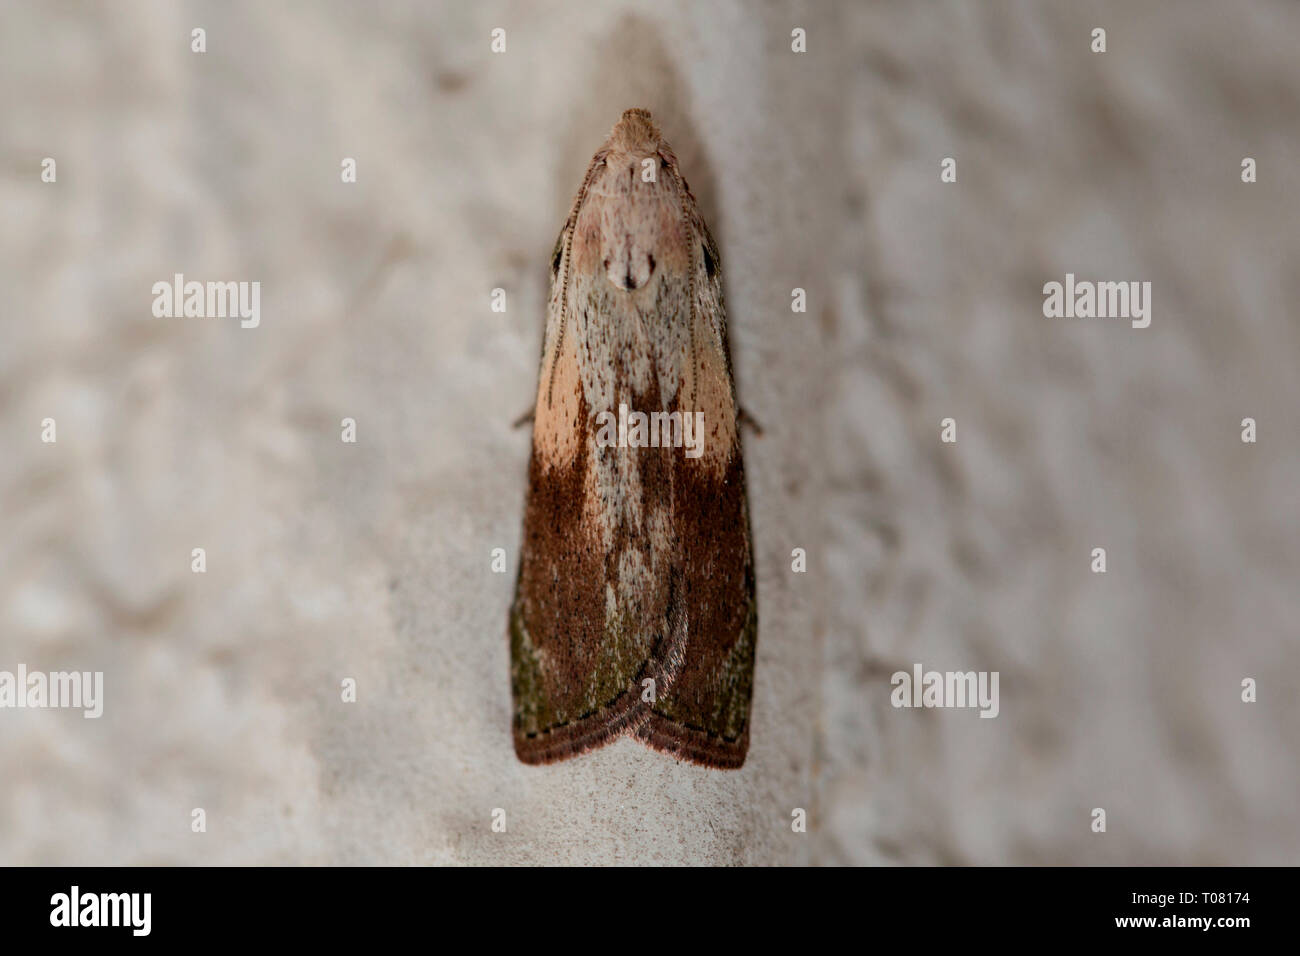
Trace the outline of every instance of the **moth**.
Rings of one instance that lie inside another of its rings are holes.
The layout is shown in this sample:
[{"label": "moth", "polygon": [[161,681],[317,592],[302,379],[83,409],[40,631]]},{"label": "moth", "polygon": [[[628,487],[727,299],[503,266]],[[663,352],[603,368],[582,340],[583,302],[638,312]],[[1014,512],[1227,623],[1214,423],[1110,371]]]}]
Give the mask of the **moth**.
[{"label": "moth", "polygon": [[567,759],[626,735],[679,758],[714,768],[740,768],[747,754],[757,627],[756,591],[737,404],[725,317],[718,251],[673,154],[647,110],[629,109],[592,159],[552,253],[550,291],[535,404],[521,555],[509,622],[514,746],[519,759],[532,765]]}]

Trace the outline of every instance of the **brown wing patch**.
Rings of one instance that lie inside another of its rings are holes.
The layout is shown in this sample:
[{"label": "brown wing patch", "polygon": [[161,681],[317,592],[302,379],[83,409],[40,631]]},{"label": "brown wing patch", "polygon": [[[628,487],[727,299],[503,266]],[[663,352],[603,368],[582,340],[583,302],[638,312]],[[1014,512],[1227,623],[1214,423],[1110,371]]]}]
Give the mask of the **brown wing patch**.
[{"label": "brown wing patch", "polygon": [[679,458],[674,473],[674,519],[683,528],[681,561],[682,607],[687,626],[681,665],[665,692],[659,694],[648,719],[635,729],[637,736],[655,748],[710,767],[733,768],[743,764],[747,751],[757,619],[753,567],[742,461],[737,447],[721,480],[689,459]]}]

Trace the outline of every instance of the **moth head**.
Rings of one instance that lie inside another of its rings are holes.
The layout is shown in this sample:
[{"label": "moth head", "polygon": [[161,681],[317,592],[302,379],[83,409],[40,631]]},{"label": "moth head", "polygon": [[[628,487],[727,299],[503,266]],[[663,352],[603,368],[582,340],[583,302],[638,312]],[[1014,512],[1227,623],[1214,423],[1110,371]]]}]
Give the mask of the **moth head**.
[{"label": "moth head", "polygon": [[647,110],[638,108],[627,109],[611,131],[608,146],[621,152],[650,154],[658,150],[663,143],[660,131]]},{"label": "moth head", "polygon": [[683,192],[674,155],[646,109],[629,109],[622,116],[591,164],[583,206],[575,233],[575,260],[593,271],[602,272],[614,287],[631,294],[648,288],[664,267],[683,270],[689,267],[689,237],[684,235]]}]

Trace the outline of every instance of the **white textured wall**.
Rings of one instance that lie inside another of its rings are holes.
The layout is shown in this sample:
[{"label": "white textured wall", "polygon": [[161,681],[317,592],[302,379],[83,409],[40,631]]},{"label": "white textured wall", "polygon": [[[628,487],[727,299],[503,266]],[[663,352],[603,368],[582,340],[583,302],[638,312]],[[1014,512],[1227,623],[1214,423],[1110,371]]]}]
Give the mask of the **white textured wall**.
[{"label": "white textured wall", "polygon": [[[466,862],[1289,863],[1298,854],[1300,541],[1297,218],[1300,201],[1300,10],[1285,2],[1094,4],[38,3],[0,7],[0,668],[104,670],[105,715],[0,710],[0,863]],[[759,576],[760,627],[751,757],[737,774],[683,766],[628,741],[553,768],[524,768],[511,751],[505,620],[514,576],[489,573],[491,548],[517,552],[529,434],[509,426],[533,398],[549,250],[589,155],[627,106],[651,108],[675,147],[721,245],[741,399],[766,430],[745,445]],[[1152,328],[1043,318],[1041,286],[1066,274],[1153,282]],[[891,709],[888,675],[914,664],[1001,672],[1001,716]],[[172,276],[262,281],[262,324],[151,317],[151,284]],[[790,548],[809,550],[809,574],[789,573]],[[1259,183],[1238,181],[1243,155],[1259,159]],[[1107,27],[1109,52],[1088,52],[1089,29]],[[958,158],[958,183],[939,184],[941,157]],[[1091,548],[1108,548],[1108,574],[1088,572]],[[808,29],[809,53],[789,53],[791,27]],[[359,183],[339,183],[341,157],[358,159]],[[808,289],[810,312],[790,314],[791,287]],[[959,420],[955,447],[937,441],[944,416]],[[1244,676],[1260,679],[1259,703],[1239,702]],[[809,810],[810,833],[790,833],[791,808]],[[342,416],[359,421],[356,446],[338,441]],[[41,157],[58,159],[58,184],[39,182]],[[1108,808],[1108,833],[1088,832],[1092,807]],[[1240,443],[1239,421],[1259,420],[1259,444]],[[343,676],[359,680],[359,702],[339,702]],[[43,417],[58,419],[58,444],[38,441]],[[189,573],[194,546],[208,549],[208,574]],[[507,53],[489,53],[489,30],[507,29]],[[509,290],[505,316],[487,308],[495,286]],[[192,27],[207,29],[208,53],[189,52]],[[207,809],[208,833],[190,833],[191,808]],[[490,832],[492,808],[507,809],[509,832]]]}]

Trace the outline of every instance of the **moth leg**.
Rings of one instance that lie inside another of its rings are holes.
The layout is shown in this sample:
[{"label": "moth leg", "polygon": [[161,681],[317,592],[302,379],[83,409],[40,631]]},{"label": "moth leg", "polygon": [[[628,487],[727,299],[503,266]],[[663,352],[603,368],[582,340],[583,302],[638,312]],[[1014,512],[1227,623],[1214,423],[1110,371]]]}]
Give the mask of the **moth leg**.
[{"label": "moth leg", "polygon": [[760,437],[764,434],[764,430],[758,421],[742,406],[739,409],[737,418],[738,424],[740,427],[748,426],[753,429],[755,435]]},{"label": "moth leg", "polygon": [[512,428],[519,428],[533,421],[535,416],[535,405],[526,410],[527,411],[512,423]]}]

